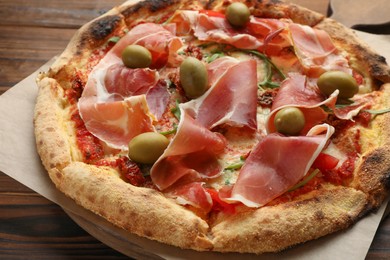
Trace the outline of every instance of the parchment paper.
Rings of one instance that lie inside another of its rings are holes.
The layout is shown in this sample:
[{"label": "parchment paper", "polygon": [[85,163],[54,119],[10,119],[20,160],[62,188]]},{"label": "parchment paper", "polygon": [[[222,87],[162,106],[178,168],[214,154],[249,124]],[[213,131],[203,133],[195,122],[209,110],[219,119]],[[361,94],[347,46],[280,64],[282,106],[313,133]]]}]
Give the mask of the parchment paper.
[{"label": "parchment paper", "polygon": [[[340,232],[312,241],[277,254],[266,254],[259,256],[248,254],[225,254],[209,252],[197,252],[190,250],[184,250],[169,246],[130,234],[114,226],[100,217],[77,205],[71,200],[55,189],[40,161],[35,148],[35,142],[33,130],[33,113],[37,92],[35,81],[38,71],[46,71],[55,58],[54,58],[36,72],[29,76],[0,97],[0,170],[21,183],[62,207],[76,222],[88,232],[104,243],[125,254],[140,259],[226,259],[278,259],[282,258],[287,259],[364,259],[367,253],[385,209],[385,204],[376,212],[367,216],[351,228],[345,231]],[[373,35],[365,33],[357,33],[375,49],[390,60],[390,37]]]}]

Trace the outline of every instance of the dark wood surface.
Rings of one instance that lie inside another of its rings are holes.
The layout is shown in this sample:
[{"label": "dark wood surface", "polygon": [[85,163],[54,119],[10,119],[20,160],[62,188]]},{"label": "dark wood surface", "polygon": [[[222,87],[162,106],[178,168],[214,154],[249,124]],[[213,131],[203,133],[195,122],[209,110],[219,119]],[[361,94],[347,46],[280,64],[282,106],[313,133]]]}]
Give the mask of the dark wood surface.
[{"label": "dark wood surface", "polygon": [[[77,28],[122,1],[84,0],[75,1],[71,0],[0,0],[0,95],[44,64],[48,60],[62,51]],[[91,236],[73,222],[60,207],[52,203],[33,191],[0,172],[0,259],[127,259],[127,257],[108,247]],[[366,259],[390,259],[390,218],[385,218],[381,224]],[[322,13],[327,14],[328,0],[290,0]]]}]

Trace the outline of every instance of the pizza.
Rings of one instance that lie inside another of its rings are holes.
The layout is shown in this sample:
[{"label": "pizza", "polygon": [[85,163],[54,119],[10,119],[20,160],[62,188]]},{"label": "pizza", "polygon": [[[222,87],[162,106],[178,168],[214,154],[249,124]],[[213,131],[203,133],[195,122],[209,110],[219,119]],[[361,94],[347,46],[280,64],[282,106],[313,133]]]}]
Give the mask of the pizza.
[{"label": "pizza", "polygon": [[40,74],[37,80],[39,88],[34,117],[37,150],[51,179],[58,189],[82,206],[131,233],[177,247],[202,251],[262,253],[279,251],[347,228],[380,206],[388,195],[390,167],[390,71],[385,59],[356,37],[354,32],[335,21],[302,7],[280,1],[233,1],[145,0],[126,2],[80,28],[64,51],[47,71]]}]

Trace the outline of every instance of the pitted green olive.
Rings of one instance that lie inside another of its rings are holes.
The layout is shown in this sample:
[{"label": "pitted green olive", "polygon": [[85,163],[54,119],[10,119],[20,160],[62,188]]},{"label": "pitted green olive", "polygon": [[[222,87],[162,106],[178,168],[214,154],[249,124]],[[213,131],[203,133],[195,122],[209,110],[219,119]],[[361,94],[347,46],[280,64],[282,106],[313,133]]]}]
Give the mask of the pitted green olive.
[{"label": "pitted green olive", "polygon": [[135,136],[129,143],[129,153],[128,151],[129,158],[135,162],[145,164],[152,164],[157,161],[157,159],[161,156],[168,145],[170,141],[163,135],[158,133],[152,132],[148,132]]},{"label": "pitted green olive", "polygon": [[339,99],[347,99],[352,97],[358,92],[359,88],[357,83],[355,79],[350,75],[344,72],[340,71],[329,71],[322,74],[318,79],[317,84],[322,93],[329,96],[337,89],[339,90]]},{"label": "pitted green olive", "polygon": [[149,50],[142,46],[138,45],[127,45],[122,52],[122,60],[126,67],[131,68],[144,68],[149,67],[152,61],[152,56]]},{"label": "pitted green olive", "polygon": [[228,21],[231,25],[239,27],[243,26],[248,22],[250,17],[250,13],[249,9],[245,4],[238,2],[234,3],[233,3],[227,7],[226,12],[226,17]]},{"label": "pitted green olive", "polygon": [[287,107],[278,111],[275,116],[274,120],[274,124],[276,128],[277,132],[281,133],[285,135],[297,135],[301,132],[305,125],[305,119],[304,115],[300,109],[295,107]]},{"label": "pitted green olive", "polygon": [[206,92],[208,85],[208,73],[205,65],[199,60],[193,57],[189,57],[184,60],[180,66],[180,78],[181,84],[184,90],[187,97],[192,98],[196,98],[200,96]]}]

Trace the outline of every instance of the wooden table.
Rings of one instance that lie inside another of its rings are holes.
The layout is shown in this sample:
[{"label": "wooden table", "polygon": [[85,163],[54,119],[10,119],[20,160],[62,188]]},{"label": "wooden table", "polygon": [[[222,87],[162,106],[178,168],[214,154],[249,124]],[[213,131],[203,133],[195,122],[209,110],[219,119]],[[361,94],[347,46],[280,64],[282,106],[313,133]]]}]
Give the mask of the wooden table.
[{"label": "wooden table", "polygon": [[[101,0],[66,0],[0,0],[0,95],[6,91],[21,80],[33,72],[51,58],[62,51],[77,28],[115,5],[120,4],[122,0],[105,1]],[[52,203],[33,191],[0,172],[0,259],[127,259],[127,257],[115,251],[93,238],[71,220],[60,207]],[[390,259],[390,218],[385,218],[381,224],[366,259]],[[328,0],[290,0],[322,13],[327,14]]]}]

